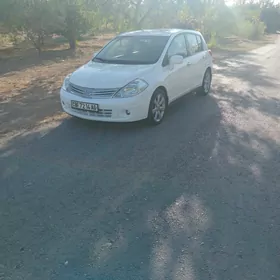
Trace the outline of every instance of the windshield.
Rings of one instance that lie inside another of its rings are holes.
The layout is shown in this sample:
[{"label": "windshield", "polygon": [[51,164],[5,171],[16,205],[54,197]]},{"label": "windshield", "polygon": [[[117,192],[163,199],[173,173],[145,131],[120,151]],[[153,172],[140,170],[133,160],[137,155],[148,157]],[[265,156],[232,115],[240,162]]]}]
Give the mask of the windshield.
[{"label": "windshield", "polygon": [[169,39],[169,36],[120,36],[113,40],[106,46],[94,57],[93,61],[102,63],[123,64],[153,64],[157,62],[161,55],[163,51],[165,46]]}]

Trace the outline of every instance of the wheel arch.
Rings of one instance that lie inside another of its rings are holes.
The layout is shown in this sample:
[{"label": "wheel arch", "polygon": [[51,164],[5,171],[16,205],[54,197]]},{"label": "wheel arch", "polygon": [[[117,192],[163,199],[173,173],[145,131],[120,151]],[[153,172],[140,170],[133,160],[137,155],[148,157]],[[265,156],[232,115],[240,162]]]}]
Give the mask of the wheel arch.
[{"label": "wheel arch", "polygon": [[201,84],[203,84],[203,82],[205,75],[207,72],[208,71],[210,71],[211,76],[211,80],[213,76],[212,71],[212,67],[210,66],[208,66],[205,71],[203,75]]},{"label": "wheel arch", "polygon": [[206,73],[209,69],[212,77],[213,72],[212,74],[213,70],[212,72],[212,67],[208,66],[208,67],[205,72]]},{"label": "wheel arch", "polygon": [[167,90],[164,86],[161,85],[157,87],[154,91],[154,94],[157,90],[161,90],[164,91],[167,99],[167,104],[169,104],[169,98]]}]

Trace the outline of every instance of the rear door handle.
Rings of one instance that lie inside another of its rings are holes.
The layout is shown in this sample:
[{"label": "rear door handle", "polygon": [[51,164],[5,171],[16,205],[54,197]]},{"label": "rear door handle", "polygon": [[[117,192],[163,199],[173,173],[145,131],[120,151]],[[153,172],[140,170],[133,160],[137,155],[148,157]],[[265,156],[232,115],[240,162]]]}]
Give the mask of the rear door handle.
[{"label": "rear door handle", "polygon": [[189,66],[193,64],[191,62],[187,62],[187,66]]}]

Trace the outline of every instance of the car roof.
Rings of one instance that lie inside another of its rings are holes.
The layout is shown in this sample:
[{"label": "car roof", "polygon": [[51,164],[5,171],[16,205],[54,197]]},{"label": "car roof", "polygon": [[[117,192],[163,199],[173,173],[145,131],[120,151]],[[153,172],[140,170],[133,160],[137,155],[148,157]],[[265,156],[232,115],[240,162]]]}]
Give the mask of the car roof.
[{"label": "car roof", "polygon": [[200,33],[194,30],[175,29],[146,29],[144,30],[138,30],[122,33],[118,36],[169,36],[179,34],[183,32],[189,32],[197,34],[201,34]]}]

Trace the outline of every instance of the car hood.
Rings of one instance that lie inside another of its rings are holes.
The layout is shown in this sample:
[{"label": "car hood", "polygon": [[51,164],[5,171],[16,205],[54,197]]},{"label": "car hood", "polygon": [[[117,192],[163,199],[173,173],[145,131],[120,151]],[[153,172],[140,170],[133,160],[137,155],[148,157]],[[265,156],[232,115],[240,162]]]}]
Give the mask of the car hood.
[{"label": "car hood", "polygon": [[95,88],[120,88],[124,86],[131,81],[137,78],[142,78],[143,75],[151,70],[155,65],[128,65],[112,64],[102,63],[90,62],[83,66],[78,69],[71,75],[70,82],[74,84],[82,87]]}]

